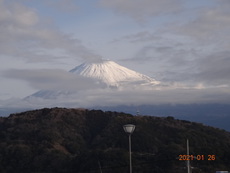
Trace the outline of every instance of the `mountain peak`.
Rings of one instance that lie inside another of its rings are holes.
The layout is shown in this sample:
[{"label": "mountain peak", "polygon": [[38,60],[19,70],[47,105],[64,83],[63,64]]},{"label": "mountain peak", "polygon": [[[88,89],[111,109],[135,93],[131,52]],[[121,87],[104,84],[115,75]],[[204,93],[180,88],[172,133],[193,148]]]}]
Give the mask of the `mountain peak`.
[{"label": "mountain peak", "polygon": [[129,69],[118,64],[113,61],[108,60],[104,60],[104,61],[93,63],[84,63],[78,66],[71,70],[69,71],[72,73],[76,74],[95,79],[99,80],[103,83],[104,83],[108,86],[113,87],[117,87],[128,83],[145,85],[148,84],[155,85],[160,83],[160,82],[147,76],[137,72]]},{"label": "mountain peak", "polygon": [[[93,62],[87,62],[80,65],[69,71],[70,73],[78,75],[78,77],[81,76],[85,79],[88,78],[91,83],[89,83],[96,86],[92,86],[96,88],[99,86],[104,89],[104,86],[111,88],[115,88],[119,90],[140,89],[153,89],[154,86],[160,83],[160,82],[152,78],[122,66],[112,61],[108,60]],[[78,94],[78,89],[63,88],[58,87],[58,89],[55,88],[50,90],[41,90],[25,98],[26,100],[36,98],[54,99],[59,98],[69,98],[68,100],[73,97],[74,94]]]}]

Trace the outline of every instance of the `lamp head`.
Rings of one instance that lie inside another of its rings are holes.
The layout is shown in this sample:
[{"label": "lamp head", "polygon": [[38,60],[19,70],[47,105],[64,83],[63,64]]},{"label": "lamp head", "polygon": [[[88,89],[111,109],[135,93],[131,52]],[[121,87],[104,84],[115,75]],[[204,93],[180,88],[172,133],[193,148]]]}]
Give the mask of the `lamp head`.
[{"label": "lamp head", "polygon": [[125,124],[127,125],[123,125],[123,128],[126,133],[131,134],[133,133],[135,129],[135,125],[131,124]]}]

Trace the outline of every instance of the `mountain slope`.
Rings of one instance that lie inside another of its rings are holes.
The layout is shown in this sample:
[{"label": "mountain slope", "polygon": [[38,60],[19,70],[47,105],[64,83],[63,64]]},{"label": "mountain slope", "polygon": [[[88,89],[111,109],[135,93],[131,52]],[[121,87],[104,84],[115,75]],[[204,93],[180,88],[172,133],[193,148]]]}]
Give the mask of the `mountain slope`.
[{"label": "mountain slope", "polygon": [[103,62],[93,63],[84,63],[74,68],[75,69],[70,70],[70,72],[87,77],[100,80],[108,86],[113,86],[117,87],[121,85],[123,84],[121,83],[130,83],[142,85],[155,85],[160,83],[160,82],[147,76],[134,71],[120,65],[112,61],[101,61]]},{"label": "mountain slope", "polygon": [[[184,173],[185,161],[181,161],[177,157],[186,153],[186,138],[190,139],[190,154],[197,155],[205,155],[205,160],[194,160],[190,162],[195,168],[192,173],[200,173],[215,172],[215,170],[230,170],[230,133],[222,130],[189,121],[177,120],[172,117],[167,117],[163,118],[150,116],[133,116],[129,114],[114,112],[105,112],[98,110],[55,108],[49,109],[45,109],[35,110],[11,115],[5,118],[0,118],[0,158],[1,162],[0,167],[0,172],[8,172],[12,173],[17,172],[33,173],[38,172],[70,172],[100,172],[100,167],[103,172],[113,173],[122,172],[128,172],[129,167],[128,142],[128,136],[123,130],[122,125],[130,123],[135,124],[136,128],[132,136],[132,143],[133,171],[140,173],[146,173],[154,171],[156,173]],[[215,160],[210,161],[207,159],[208,155],[215,155]]]},{"label": "mountain slope", "polygon": [[[90,63],[84,63],[80,65],[69,71],[73,75],[79,76],[78,77],[75,82],[76,83],[80,84],[82,79],[85,81],[89,79],[92,83],[88,84],[93,86],[89,89],[114,89],[114,88],[122,90],[138,89],[142,90],[143,89],[153,89],[153,87],[160,83],[160,82],[147,76],[129,69],[118,64],[112,61],[100,61],[102,62]],[[53,100],[58,98],[71,100],[71,97],[74,96],[75,98],[79,96],[79,90],[72,87],[71,90],[65,89],[69,87],[64,88],[57,87],[58,89],[41,90],[25,98],[25,100],[28,100],[29,102],[35,98],[49,99]],[[86,85],[85,88],[81,90],[81,94],[88,91],[87,88],[90,88]],[[66,86],[71,85],[71,84],[66,83]],[[64,84],[60,84],[61,87]]]}]

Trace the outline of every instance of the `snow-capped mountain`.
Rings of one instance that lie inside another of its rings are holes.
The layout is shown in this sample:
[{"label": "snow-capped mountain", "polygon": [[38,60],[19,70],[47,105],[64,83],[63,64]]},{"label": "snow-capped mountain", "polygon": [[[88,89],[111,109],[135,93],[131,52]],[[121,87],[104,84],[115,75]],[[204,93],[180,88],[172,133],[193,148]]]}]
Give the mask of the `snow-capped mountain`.
[{"label": "snow-capped mountain", "polygon": [[[54,99],[59,98],[66,99],[77,98],[74,96],[81,94],[85,91],[96,89],[103,89],[107,88],[108,89],[113,88],[121,90],[126,89],[126,90],[133,89],[150,89],[160,83],[160,82],[154,79],[142,74],[129,69],[118,64],[112,61],[107,60],[95,63],[84,63],[80,65],[69,71],[69,75],[76,76],[78,81],[64,84],[66,86],[62,88],[63,84],[60,83],[60,86],[54,89],[45,90],[41,90],[25,98],[26,100],[31,99],[37,98],[48,99]],[[84,86],[84,88],[78,89],[82,82],[88,82]],[[74,82],[74,86],[68,87]],[[93,86],[86,86],[91,85]]]},{"label": "snow-capped mountain", "polygon": [[84,63],[78,66],[71,70],[69,71],[72,73],[91,78],[96,79],[100,81],[110,87],[119,87],[123,85],[131,84],[138,85],[155,85],[160,83],[160,82],[154,79],[142,74],[129,69],[118,64],[112,61],[107,60],[102,62],[94,63]]}]

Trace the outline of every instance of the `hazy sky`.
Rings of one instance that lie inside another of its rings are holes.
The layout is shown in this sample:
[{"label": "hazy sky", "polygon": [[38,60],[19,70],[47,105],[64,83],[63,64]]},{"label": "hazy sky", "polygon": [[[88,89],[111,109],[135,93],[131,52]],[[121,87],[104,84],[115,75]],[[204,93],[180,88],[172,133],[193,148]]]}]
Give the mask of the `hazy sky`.
[{"label": "hazy sky", "polygon": [[[172,103],[177,97],[180,102],[206,102],[221,102],[230,103],[230,0],[86,0],[0,0],[0,78],[1,82],[0,89],[0,100],[5,100],[26,97],[41,89],[49,89],[61,82],[68,83],[80,90],[84,88],[84,82],[87,86],[90,81],[84,81],[80,86],[74,82],[75,78],[65,72],[86,61],[95,61],[100,58],[112,60],[122,65],[166,83],[173,86],[164,93],[154,91],[151,96],[145,91],[140,93],[129,91],[127,96],[133,96],[134,92],[140,100],[144,102],[152,101],[153,96],[155,103],[167,100]],[[95,92],[89,91],[84,97],[95,97],[103,95],[102,99],[112,96],[114,102],[122,100],[123,93],[116,94],[109,92]]]}]

